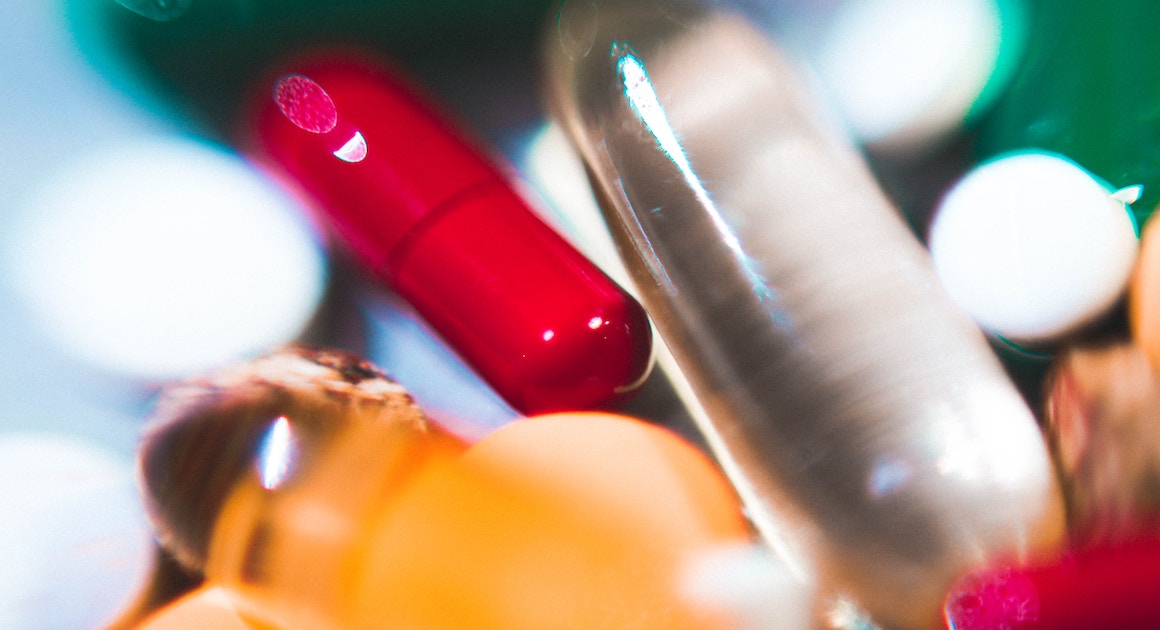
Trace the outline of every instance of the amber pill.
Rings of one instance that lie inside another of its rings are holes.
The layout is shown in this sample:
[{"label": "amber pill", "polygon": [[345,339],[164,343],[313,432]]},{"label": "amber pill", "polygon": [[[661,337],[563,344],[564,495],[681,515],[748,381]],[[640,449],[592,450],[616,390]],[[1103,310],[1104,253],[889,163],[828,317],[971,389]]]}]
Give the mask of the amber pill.
[{"label": "amber pill", "polygon": [[1054,455],[1065,496],[1072,539],[1078,543],[1117,543],[1155,528],[1160,522],[1160,375],[1143,350],[1135,344],[1121,344],[1110,347],[1073,349],[1059,359],[1053,369],[1047,400],[1046,433]]},{"label": "amber pill", "polygon": [[1143,227],[1140,250],[1129,286],[1129,319],[1133,338],[1146,352],[1153,364],[1160,365],[1160,222],[1150,220]]},{"label": "amber pill", "polygon": [[750,541],[750,531],[732,489],[704,455],[663,429],[621,416],[595,413],[564,413],[531,418],[506,425],[469,449],[452,467],[437,469],[416,483],[381,522],[367,548],[366,572],[360,580],[351,628],[395,627],[399,628],[509,630],[662,628],[680,630],[735,627],[723,612],[704,608],[690,597],[683,584],[695,565],[712,553]]},{"label": "amber pill", "polygon": [[136,630],[205,630],[211,628],[215,630],[264,630],[260,627],[247,623],[234,606],[229,595],[217,587],[207,587],[196,590],[167,606],[144,621]]},{"label": "amber pill", "polygon": [[690,594],[688,584],[697,567],[713,554],[752,542],[750,529],[732,487],[705,454],[666,430],[631,418],[603,413],[562,413],[514,421],[469,446],[427,420],[402,389],[366,363],[340,353],[291,348],[170,390],[143,444],[141,467],[151,515],[164,543],[190,566],[204,569],[207,585],[218,586],[246,622],[289,630],[354,630],[376,628],[547,630],[554,628],[658,628],[695,630],[732,627],[728,610]]}]

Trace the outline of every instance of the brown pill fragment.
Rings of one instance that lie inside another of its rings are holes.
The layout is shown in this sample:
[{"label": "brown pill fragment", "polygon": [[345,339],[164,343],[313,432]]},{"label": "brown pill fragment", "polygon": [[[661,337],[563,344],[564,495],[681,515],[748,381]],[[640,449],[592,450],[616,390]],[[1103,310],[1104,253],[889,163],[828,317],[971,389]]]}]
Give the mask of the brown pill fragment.
[{"label": "brown pill fragment", "polygon": [[1047,400],[1047,434],[1059,469],[1073,538],[1081,544],[1122,540],[1160,521],[1160,379],[1145,351],[1132,343],[1103,348],[1072,350],[1062,357],[1053,369]]}]

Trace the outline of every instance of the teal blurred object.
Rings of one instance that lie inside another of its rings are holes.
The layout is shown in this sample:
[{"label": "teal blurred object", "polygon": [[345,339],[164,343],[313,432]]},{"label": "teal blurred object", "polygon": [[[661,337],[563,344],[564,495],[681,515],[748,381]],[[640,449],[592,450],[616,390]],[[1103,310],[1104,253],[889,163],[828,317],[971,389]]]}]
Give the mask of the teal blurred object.
[{"label": "teal blurred object", "polygon": [[496,58],[497,65],[530,59],[536,36],[554,0],[64,0],[66,15],[80,48],[111,82],[161,113],[207,125],[211,133],[227,133],[236,106],[253,77],[284,57],[311,47],[355,45],[380,52],[421,76],[431,75],[438,87],[439,74],[466,63]]},{"label": "teal blurred object", "polygon": [[1103,3],[1086,0],[1033,0],[1028,2],[1029,38],[1025,59],[1008,89],[978,128],[977,155],[983,159],[1011,150],[1038,148],[1064,154],[1116,188],[1142,183],[1144,195],[1133,206],[1138,224],[1151,214],[1160,199],[1160,39],[1154,35],[1160,28],[1160,4],[1152,0],[1109,0]]}]

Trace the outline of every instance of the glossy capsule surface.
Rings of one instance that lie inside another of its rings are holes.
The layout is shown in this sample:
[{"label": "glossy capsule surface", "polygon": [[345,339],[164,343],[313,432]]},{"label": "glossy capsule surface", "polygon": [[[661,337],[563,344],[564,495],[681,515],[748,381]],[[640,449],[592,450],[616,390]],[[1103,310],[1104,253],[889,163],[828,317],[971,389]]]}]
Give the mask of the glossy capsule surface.
[{"label": "glossy capsule surface", "polygon": [[367,362],[343,352],[303,347],[291,347],[175,384],[163,392],[137,454],[143,501],[159,542],[184,566],[205,575],[209,585],[221,586],[241,612],[259,611],[279,627],[333,628],[333,617],[348,606],[351,575],[362,566],[363,541],[373,534],[374,521],[425,469],[447,465],[467,447],[464,442],[428,420],[403,388]]},{"label": "glossy capsule surface", "polygon": [[929,257],[880,190],[854,150],[822,120],[782,54],[749,24],[732,15],[676,2],[608,2],[566,2],[546,41],[548,88],[553,108],[593,172],[603,209],[652,318],[707,413],[704,429],[746,501],[749,513],[771,544],[812,558],[823,588],[853,598],[886,627],[928,627],[939,619],[944,593],[961,573],[990,556],[1022,555],[1059,541],[1064,515],[1046,449],[1033,416],[1003,372],[978,329],[940,290]]},{"label": "glossy capsule surface", "polygon": [[320,216],[364,264],[409,301],[429,324],[509,403],[524,413],[607,407],[639,386],[651,367],[651,330],[643,310],[635,300],[536,216],[493,164],[467,142],[404,83],[359,55],[334,53],[288,66],[258,87],[255,106],[243,132],[243,145],[312,198]]},{"label": "glossy capsule surface", "polygon": [[207,614],[252,621],[256,627],[309,630],[395,628],[509,630],[662,628],[696,630],[732,627],[729,603],[700,597],[689,584],[701,564],[719,553],[750,544],[753,534],[730,485],[704,453],[663,428],[615,414],[585,412],[550,414],[514,421],[467,446],[425,419],[401,388],[365,363],[341,353],[298,350],[264,357],[170,389],[139,454],[147,504],[162,541],[190,566],[204,569],[206,589],[158,613],[146,628],[181,628]]}]

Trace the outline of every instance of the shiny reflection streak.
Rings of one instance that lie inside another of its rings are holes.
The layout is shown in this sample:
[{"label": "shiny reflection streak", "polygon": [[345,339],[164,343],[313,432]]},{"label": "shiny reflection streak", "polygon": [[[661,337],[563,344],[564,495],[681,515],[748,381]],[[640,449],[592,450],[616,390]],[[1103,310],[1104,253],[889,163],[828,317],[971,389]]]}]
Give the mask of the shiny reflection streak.
[{"label": "shiny reflection streak", "polygon": [[271,425],[261,440],[258,455],[258,469],[263,487],[268,490],[276,489],[285,481],[291,471],[298,450],[297,441],[292,433],[289,420],[284,416],[279,416]]},{"label": "shiny reflection streak", "polygon": [[353,136],[341,147],[332,153],[337,157],[342,160],[349,163],[356,163],[362,161],[367,156],[368,148],[364,137],[361,132],[355,131]]},{"label": "shiny reflection streak", "polygon": [[[633,111],[657,141],[659,147],[678,169],[694,195],[703,207],[712,210],[710,217],[722,241],[733,253],[744,269],[754,293],[762,302],[774,299],[774,291],[758,271],[756,262],[745,254],[733,230],[725,223],[712,200],[695,173],[667,117],[643,63],[632,51],[631,45],[617,41],[612,45],[611,56],[617,60],[617,74],[625,88],[625,95]],[[780,325],[784,325],[788,320],[780,313],[773,318]],[[655,208],[653,212],[660,212],[663,208]]]},{"label": "shiny reflection streak", "polygon": [[[775,550],[788,549],[795,566],[814,564],[821,591],[855,603],[886,628],[929,628],[940,616],[947,590],[962,572],[991,557],[1029,556],[1056,543],[1062,531],[1062,507],[1035,421],[975,327],[940,291],[929,258],[854,150],[815,109],[810,90],[796,79],[790,60],[738,16],[680,2],[650,3],[602,1],[593,50],[610,51],[612,57],[573,57],[567,42],[548,42],[552,105],[599,184],[598,196],[652,319],[705,411],[701,426],[743,495],[756,527]],[[583,32],[589,24],[560,25],[563,32]],[[819,603],[819,618],[831,604]]]}]

